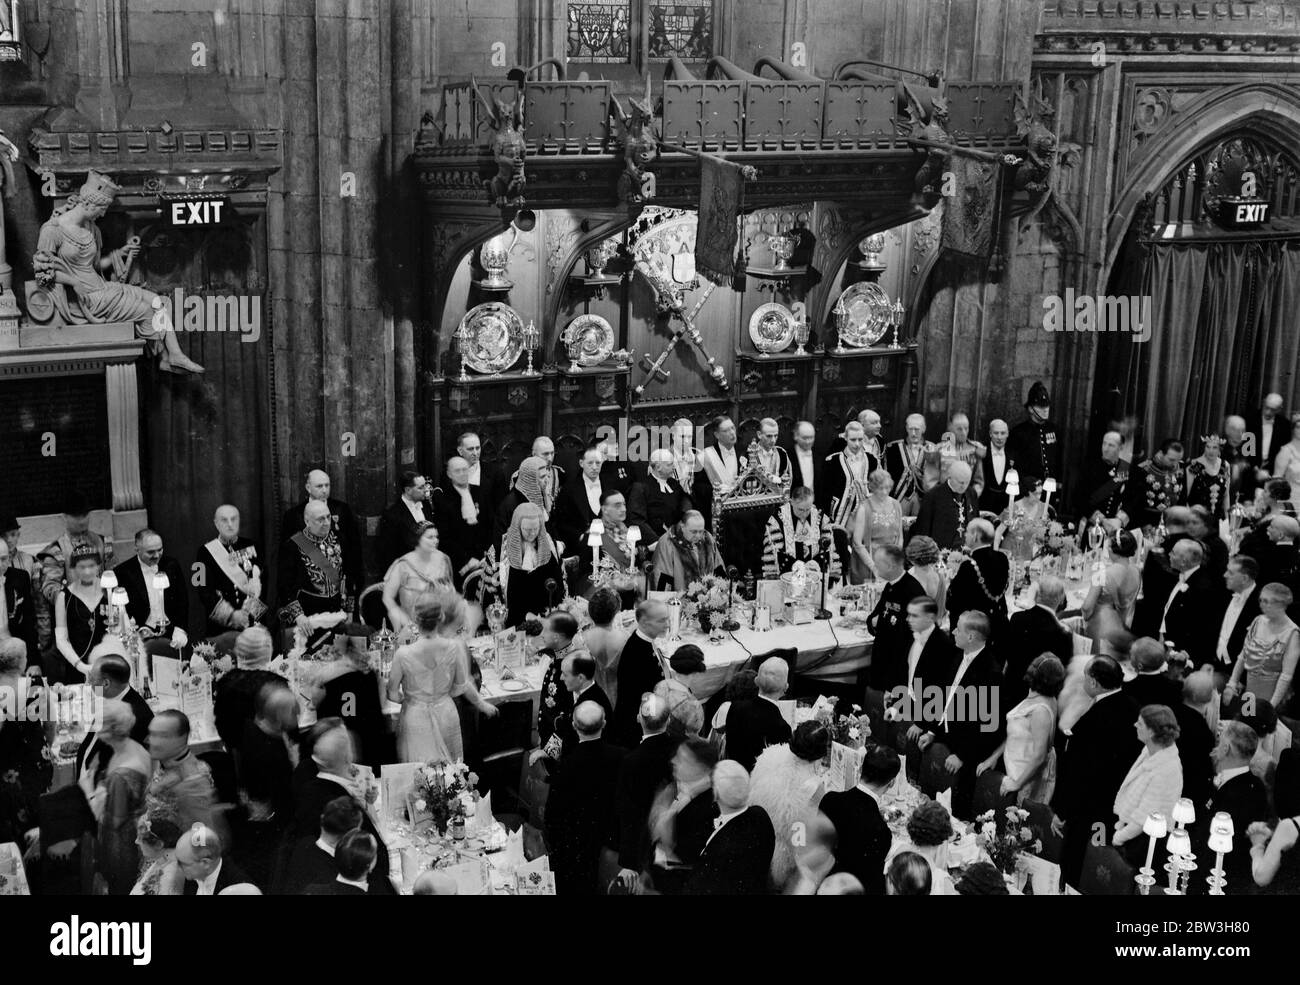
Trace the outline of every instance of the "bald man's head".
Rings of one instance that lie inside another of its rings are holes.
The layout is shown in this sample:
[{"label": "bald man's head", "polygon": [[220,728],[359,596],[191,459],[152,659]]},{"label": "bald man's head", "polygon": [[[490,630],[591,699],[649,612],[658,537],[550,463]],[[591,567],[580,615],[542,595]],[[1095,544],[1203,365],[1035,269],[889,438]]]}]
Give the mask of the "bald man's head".
[{"label": "bald man's head", "polygon": [[748,806],[750,783],[750,775],[741,764],[733,760],[723,760],[718,763],[713,772],[712,781],[715,800],[721,809],[728,812],[741,810]]},{"label": "bald man's head", "polygon": [[592,701],[582,701],[575,709],[573,715],[573,722],[575,730],[578,734],[580,739],[589,739],[599,737],[605,725],[605,713],[602,706]]},{"label": "bald man's head", "polygon": [[1188,705],[1200,708],[1206,706],[1217,694],[1213,674],[1208,671],[1197,671],[1186,678],[1183,684],[1184,702]]},{"label": "bald man's head", "polygon": [[315,469],[307,474],[305,486],[309,499],[316,500],[325,500],[330,496],[331,484],[330,477],[323,470]]},{"label": "bald man's head", "polygon": [[789,665],[787,661],[779,657],[771,657],[764,661],[759,668],[756,682],[761,693],[765,696],[772,698],[778,698],[785,694],[788,687]]},{"label": "bald man's head", "polygon": [[952,491],[959,494],[966,492],[971,482],[972,472],[970,466],[963,462],[958,461],[949,466],[948,484]]},{"label": "bald man's head", "polygon": [[413,895],[459,895],[458,885],[453,878],[441,872],[433,871],[426,871],[417,878],[412,890]]},{"label": "bald man's head", "polygon": [[350,734],[346,728],[340,727],[330,729],[318,737],[312,751],[312,758],[321,772],[344,776],[348,776],[354,761],[354,753]]},{"label": "bald man's head", "polygon": [[329,533],[331,525],[331,516],[329,508],[325,501],[318,499],[311,499],[304,509],[304,530],[314,538],[323,538]]}]

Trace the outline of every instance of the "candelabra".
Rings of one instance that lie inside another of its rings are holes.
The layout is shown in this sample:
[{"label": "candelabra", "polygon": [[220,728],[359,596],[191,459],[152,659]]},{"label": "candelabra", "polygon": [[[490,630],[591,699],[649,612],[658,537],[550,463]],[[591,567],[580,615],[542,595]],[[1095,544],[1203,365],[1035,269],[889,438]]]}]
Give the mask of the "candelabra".
[{"label": "candelabra", "polygon": [[533,369],[533,353],[540,343],[540,333],[534,322],[531,318],[523,332],[522,342],[527,354],[527,362],[523,375],[528,376],[540,375]]},{"label": "candelabra", "polygon": [[739,629],[740,625],[732,616],[734,589],[734,582],[739,578],[740,572],[738,567],[734,565],[729,565],[726,570],[728,582],[727,587],[727,601],[721,628],[729,632]]}]

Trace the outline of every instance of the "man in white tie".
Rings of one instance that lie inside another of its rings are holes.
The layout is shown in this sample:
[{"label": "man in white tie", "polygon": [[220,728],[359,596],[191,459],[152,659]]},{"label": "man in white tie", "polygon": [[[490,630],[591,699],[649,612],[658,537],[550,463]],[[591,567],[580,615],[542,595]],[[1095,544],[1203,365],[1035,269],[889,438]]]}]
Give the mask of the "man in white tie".
[{"label": "man in white tie", "polygon": [[567,544],[585,543],[585,538],[593,520],[601,515],[601,499],[605,489],[601,477],[603,455],[599,446],[593,445],[583,451],[578,474],[561,490],[555,502],[553,517],[556,536]]},{"label": "man in white tie", "polygon": [[1015,467],[1006,447],[1010,429],[1004,420],[996,419],[990,423],[988,432],[989,442],[986,455],[982,458],[980,467],[983,483],[979,498],[979,508],[984,511],[1000,514],[1008,507],[1009,499],[1005,491],[1007,470]]},{"label": "man in white tie", "polygon": [[819,493],[818,486],[821,475],[821,463],[825,456],[820,459],[814,455],[814,446],[816,439],[816,432],[813,424],[807,421],[799,421],[793,430],[793,445],[787,449],[793,473],[793,485],[807,488],[813,491],[815,497]]},{"label": "man in white tie", "polygon": [[170,648],[181,651],[189,645],[185,626],[189,622],[187,581],[177,561],[164,553],[163,539],[156,531],[146,528],[135,534],[135,555],[113,569],[119,585],[126,590],[128,597],[126,612],[145,637],[145,650],[152,655],[167,655]]},{"label": "man in white tie", "polygon": [[1225,685],[1243,645],[1246,634],[1253,619],[1260,614],[1259,601],[1261,587],[1258,583],[1259,565],[1255,559],[1246,555],[1237,555],[1229,560],[1223,580],[1230,594],[1218,625],[1213,664],[1208,668],[1214,673],[1216,686],[1221,690]]},{"label": "man in white tie", "polygon": [[954,815],[964,820],[973,820],[973,801],[977,768],[1001,743],[1005,710],[999,706],[1000,680],[996,659],[987,643],[992,624],[985,613],[971,609],[960,616],[953,638],[962,653],[947,690],[943,713],[937,724],[929,725],[916,742],[922,753],[937,740],[949,750],[944,765],[946,772],[955,775],[952,804]]},{"label": "man in white tie", "polygon": [[454,455],[447,463],[446,473],[449,481],[446,487],[436,487],[432,493],[432,502],[441,539],[440,547],[451,560],[456,587],[460,588],[465,578],[480,565],[488,547],[491,535],[491,514],[484,510],[481,487],[469,484],[470,467],[467,459]]},{"label": "man in white tie", "polygon": [[1200,544],[1188,537],[1174,544],[1169,556],[1171,568],[1178,576],[1164,600],[1152,600],[1160,606],[1157,636],[1162,642],[1172,643],[1175,649],[1183,651],[1192,659],[1194,668],[1213,662],[1216,638],[1214,619],[1217,612],[1216,599],[1221,592],[1209,572],[1203,568],[1204,551]]}]

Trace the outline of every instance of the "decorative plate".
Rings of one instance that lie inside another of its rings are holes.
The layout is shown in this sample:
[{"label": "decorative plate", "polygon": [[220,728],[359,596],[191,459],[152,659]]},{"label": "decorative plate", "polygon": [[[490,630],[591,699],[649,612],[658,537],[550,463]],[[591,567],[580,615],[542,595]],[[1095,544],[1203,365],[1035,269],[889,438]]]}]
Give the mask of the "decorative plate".
[{"label": "decorative plate", "polygon": [[794,340],[795,320],[791,311],[781,303],[771,302],[759,306],[752,315],[749,325],[749,332],[751,339],[758,350],[765,353],[779,352],[787,349]]},{"label": "decorative plate", "polygon": [[458,334],[468,365],[478,372],[486,374],[496,374],[510,368],[522,354],[524,326],[521,317],[508,305],[501,302],[485,302],[468,311],[458,327]]},{"label": "decorative plate", "polygon": [[501,690],[509,692],[516,692],[524,690],[528,686],[526,681],[516,679],[508,679],[499,681],[498,685]]},{"label": "decorative plate", "polygon": [[841,344],[857,348],[866,348],[875,344],[888,332],[892,306],[889,297],[879,285],[873,282],[859,282],[851,286],[842,293],[835,307],[838,314],[838,327]]},{"label": "decorative plate", "polygon": [[609,358],[613,351],[615,343],[615,335],[611,324],[601,316],[590,314],[583,314],[573,319],[565,329],[564,340],[574,361],[581,366],[591,366],[600,364]]}]

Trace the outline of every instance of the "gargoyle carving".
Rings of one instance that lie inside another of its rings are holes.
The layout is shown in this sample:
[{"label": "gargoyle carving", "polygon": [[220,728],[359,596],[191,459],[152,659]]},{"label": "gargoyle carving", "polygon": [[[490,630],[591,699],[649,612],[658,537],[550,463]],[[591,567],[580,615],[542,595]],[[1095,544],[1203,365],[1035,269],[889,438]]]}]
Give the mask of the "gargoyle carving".
[{"label": "gargoyle carving", "polygon": [[1055,117],[1055,107],[1042,96],[1041,80],[1038,81],[1032,99],[1032,106],[1027,104],[1020,92],[1015,95],[1015,114],[1018,127],[1017,135],[1026,141],[1026,158],[1019,164],[1014,180],[1015,187],[1037,195],[1044,195],[1050,190],[1052,171],[1058,162],[1063,167],[1073,166],[1080,152],[1080,145],[1073,143],[1063,143],[1059,145],[1051,123]]},{"label": "gargoyle carving", "polygon": [[624,133],[624,170],[619,179],[618,186],[619,200],[629,205],[639,205],[655,197],[654,180],[648,169],[658,153],[658,139],[654,129],[654,117],[651,84],[647,77],[645,101],[628,99],[632,110],[630,115],[624,112],[616,97],[612,100]]},{"label": "gargoyle carving", "polygon": [[[937,95],[933,97],[928,118],[924,109],[910,90],[906,90],[908,104],[907,115],[895,124],[901,135],[934,143],[947,145],[952,141],[947,130],[948,118],[948,109],[945,97]],[[917,192],[941,194],[944,173],[950,170],[950,151],[940,147],[917,148],[927,156],[914,177],[914,186]]]},{"label": "gargoyle carving", "polygon": [[498,167],[498,174],[484,185],[498,208],[523,207],[526,182],[524,163],[526,151],[522,92],[512,103],[507,103],[494,95],[490,103],[472,77],[472,86],[487,114],[486,118],[494,133],[491,145],[493,157]]}]

